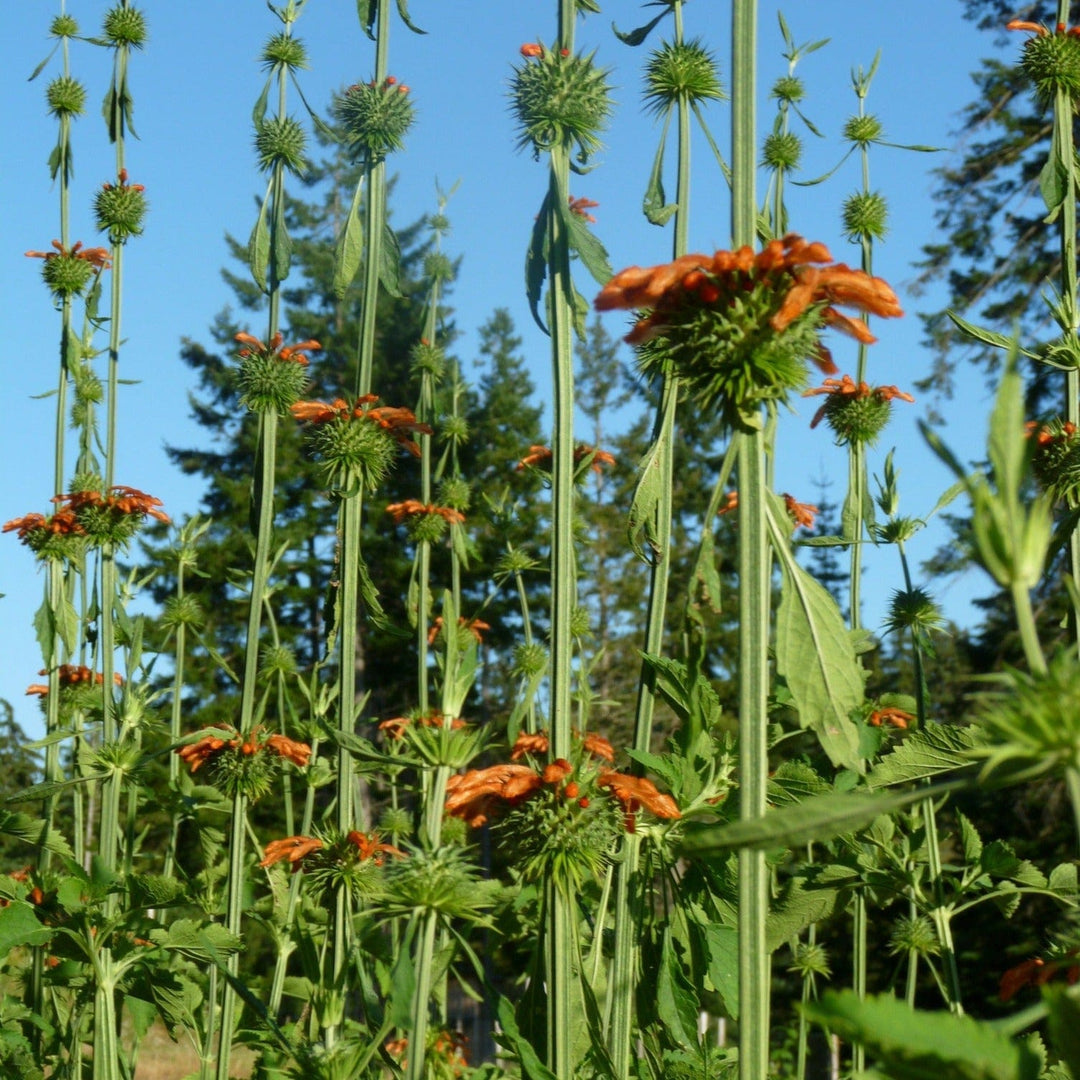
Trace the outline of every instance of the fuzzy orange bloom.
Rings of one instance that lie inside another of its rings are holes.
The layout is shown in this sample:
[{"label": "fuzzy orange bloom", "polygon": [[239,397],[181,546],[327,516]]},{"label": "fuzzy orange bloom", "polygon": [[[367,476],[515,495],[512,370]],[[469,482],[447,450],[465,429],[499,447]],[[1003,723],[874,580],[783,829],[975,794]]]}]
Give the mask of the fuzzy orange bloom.
[{"label": "fuzzy orange bloom", "polygon": [[537,58],[542,56],[544,52],[543,46],[537,43],[525,43],[520,48],[520,54],[526,58]]},{"label": "fuzzy orange bloom", "polygon": [[[1042,24],[1024,20],[1014,19],[1007,23],[1005,29],[1011,31],[1018,30],[1033,33],[1040,37],[1047,37],[1051,35],[1049,28]],[[1080,27],[1067,28],[1066,23],[1058,22],[1055,27],[1054,34],[1065,35],[1076,37],[1080,37]]]},{"label": "fuzzy orange bloom", "polygon": [[783,497],[786,509],[797,527],[813,528],[815,521],[815,517],[820,511],[818,507],[812,505],[799,503],[789,494],[785,493]]},{"label": "fuzzy orange bloom", "polygon": [[[128,171],[125,167],[119,171],[118,178],[119,182],[118,186],[132,191],[145,192],[145,186],[141,184],[128,184]],[[101,187],[105,190],[110,190],[115,186],[108,182],[104,182]]]},{"label": "fuzzy orange bloom", "polygon": [[[470,619],[460,616],[458,620],[459,627],[468,631],[479,645],[483,643],[483,633],[491,629],[491,625],[476,617]],[[428,644],[434,644],[442,630],[443,624],[443,616],[436,616],[428,635]]]},{"label": "fuzzy orange bloom", "polygon": [[573,767],[565,758],[558,758],[545,766],[541,773],[541,779],[544,784],[557,785],[573,773]]},{"label": "fuzzy orange bloom", "polygon": [[[575,448],[574,453],[575,464],[587,458],[591,458],[590,468],[597,473],[602,472],[602,465],[614,466],[617,460],[611,453],[580,442]],[[553,456],[551,449],[541,445],[531,445],[528,453],[516,464],[515,469],[521,471],[528,467],[550,469]]]},{"label": "fuzzy orange bloom", "polygon": [[875,727],[887,724],[899,729],[907,729],[911,721],[915,719],[915,715],[895,707],[882,707],[871,712],[867,720],[868,724]]},{"label": "fuzzy orange bloom", "polygon": [[613,764],[615,757],[615,751],[609,740],[598,734],[591,732],[586,734],[582,740],[582,747],[590,754]]},{"label": "fuzzy orange bloom", "polygon": [[598,776],[598,785],[609,789],[614,797],[621,803],[628,816],[643,808],[660,818],[676,819],[681,817],[681,812],[671,795],[661,793],[650,780],[604,769]]},{"label": "fuzzy orange bloom", "polygon": [[460,817],[474,828],[486,822],[493,806],[501,802],[513,805],[539,790],[543,782],[540,775],[530,767],[513,764],[500,764],[450,777],[447,784],[446,812],[452,816]]},{"label": "fuzzy orange bloom", "polygon": [[352,830],[347,835],[346,839],[355,845],[362,860],[372,860],[376,865],[380,866],[384,863],[383,854],[390,854],[396,857],[405,858],[405,853],[390,844],[381,843],[376,833],[366,834],[357,830]]},{"label": "fuzzy orange bloom", "polygon": [[55,535],[85,535],[86,530],[78,521],[74,513],[67,509],[62,509],[48,517],[39,513],[33,513],[11,520],[4,524],[1,531],[8,532],[17,530],[19,540],[24,542],[38,531],[45,531]]},{"label": "fuzzy orange bloom", "polygon": [[552,451],[547,447],[540,445],[531,445],[528,453],[516,464],[515,469],[521,471],[530,466],[534,467],[549,466],[552,459]]},{"label": "fuzzy orange bloom", "polygon": [[83,241],[78,241],[69,249],[65,248],[60,241],[55,239],[50,243],[55,250],[47,252],[35,251],[24,252],[26,257],[42,258],[48,260],[60,257],[72,257],[85,260],[99,270],[109,269],[111,262],[111,256],[108,250],[101,247],[83,248]]},{"label": "fuzzy orange bloom", "polygon": [[[834,304],[885,317],[903,314],[896,295],[884,280],[833,262],[827,246],[791,234],[770,242],[756,255],[748,245],[733,252],[720,250],[711,255],[689,254],[663,265],[645,268],[629,267],[614,276],[595,299],[596,310],[650,309],[651,313],[640,319],[626,339],[629,344],[641,344],[666,331],[667,314],[690,303],[725,308],[735,305],[750,286],[767,280],[788,289],[769,322],[773,330],[783,331],[812,306],[821,305],[825,322],[867,343],[875,341],[864,321],[839,313]],[[818,362],[827,373],[836,370],[825,355]]]},{"label": "fuzzy orange bloom", "polygon": [[399,524],[411,516],[427,515],[440,516],[450,524],[460,524],[465,522],[465,515],[453,508],[421,503],[418,499],[407,499],[402,502],[387,505],[386,511],[392,516],[395,523]]},{"label": "fuzzy orange bloom", "polygon": [[[821,386],[806,390],[802,396],[807,397],[824,395],[830,398],[845,398],[851,400],[859,400],[873,397],[880,401],[885,402],[897,399],[910,403],[915,401],[914,397],[893,385],[888,386],[872,387],[865,382],[856,383],[850,376],[845,374],[840,379],[826,378]],[[815,428],[826,414],[828,401],[817,410],[810,424],[811,429]]]},{"label": "fuzzy orange bloom", "polygon": [[567,196],[570,212],[582,218],[589,223],[596,223],[596,217],[587,211],[598,207],[599,203],[584,197],[578,198]]},{"label": "fuzzy orange bloom", "polygon": [[158,508],[162,505],[162,501],[135,488],[124,485],[113,485],[105,496],[94,490],[67,493],[54,496],[52,500],[63,508],[55,517],[66,510],[73,515],[77,515],[82,510],[90,508],[103,508],[115,514],[137,516],[149,516],[168,524],[171,518]]},{"label": "fuzzy orange bloom", "polygon": [[[427,727],[445,727],[445,716],[440,712],[436,711],[417,718],[401,717],[395,717],[380,722],[377,726],[378,730],[385,732],[389,738],[396,740],[401,739],[411,725],[415,723]],[[459,730],[467,725],[463,718],[452,718],[449,726],[451,730]]]},{"label": "fuzzy orange bloom", "polygon": [[531,733],[521,732],[518,736],[511,750],[510,757],[511,761],[518,761],[527,754],[538,757],[547,753],[549,748],[549,739],[546,732]]},{"label": "fuzzy orange bloom", "polygon": [[1043,447],[1059,441],[1068,443],[1077,433],[1077,426],[1069,421],[1065,421],[1056,428],[1041,424],[1037,421],[1028,421],[1025,425],[1025,435],[1029,438],[1035,437],[1038,446]]},{"label": "fuzzy orange bloom", "polygon": [[1076,962],[1076,950],[1071,950],[1066,956],[1048,961],[1037,958],[1031,958],[1006,971],[1001,978],[999,988],[999,1000],[1006,1003],[1025,986],[1041,986],[1048,982],[1061,971],[1065,972],[1066,983],[1074,985],[1080,978],[1080,967]]},{"label": "fuzzy orange bloom", "polygon": [[367,394],[356,399],[355,404],[351,405],[345,399],[339,398],[330,403],[319,401],[299,401],[291,406],[290,411],[295,419],[316,424],[324,423],[337,419],[363,419],[374,423],[393,437],[414,456],[420,457],[420,447],[410,436],[416,433],[432,435],[432,428],[427,424],[418,422],[413,412],[406,408],[384,406],[371,407],[379,398],[377,394]]},{"label": "fuzzy orange bloom", "polygon": [[719,517],[737,511],[739,504],[739,496],[737,490],[733,490],[726,493],[724,505],[717,511]]},{"label": "fuzzy orange bloom", "polygon": [[259,866],[265,868],[286,860],[292,865],[294,871],[299,870],[301,860],[307,855],[324,847],[323,841],[317,838],[300,835],[297,835],[269,842],[265,847],[263,859],[259,862]]},{"label": "fuzzy orange bloom", "polygon": [[306,767],[309,763],[312,751],[310,745],[293,740],[281,734],[272,734],[266,740],[264,745],[275,752],[280,757],[288,760],[300,767]]},{"label": "fuzzy orange bloom", "polygon": [[321,350],[322,346],[318,341],[311,339],[283,348],[283,335],[278,331],[268,345],[252,335],[242,332],[236,334],[234,339],[245,346],[238,351],[238,355],[243,358],[259,354],[269,357],[275,356],[282,361],[290,361],[307,367],[309,363],[307,352]]},{"label": "fuzzy orange bloom", "polygon": [[231,739],[208,735],[194,742],[178,748],[175,753],[188,765],[192,774],[196,772],[204,765],[226,749],[233,749],[240,745],[240,741],[237,737]]},{"label": "fuzzy orange bloom", "polygon": [[[103,685],[104,681],[103,673],[93,671],[88,667],[81,665],[61,664],[58,669],[58,680],[60,688],[69,687],[92,682],[98,685]],[[34,684],[27,688],[26,694],[31,695],[35,694],[43,697],[48,694],[48,685]],[[118,673],[114,672],[113,677],[114,685],[123,686],[123,677]],[[38,674],[44,676],[50,672],[46,668],[39,670]]]}]

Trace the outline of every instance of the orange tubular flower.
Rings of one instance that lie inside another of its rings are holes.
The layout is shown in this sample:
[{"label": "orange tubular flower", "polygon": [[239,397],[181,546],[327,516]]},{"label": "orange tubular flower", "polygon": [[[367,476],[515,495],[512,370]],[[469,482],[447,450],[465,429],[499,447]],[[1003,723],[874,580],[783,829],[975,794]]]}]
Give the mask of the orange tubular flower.
[{"label": "orange tubular flower", "polygon": [[528,467],[550,467],[550,463],[552,459],[552,451],[547,447],[540,445],[532,445],[529,449],[529,453],[518,462],[515,467],[516,471],[521,471]]},{"label": "orange tubular flower", "polygon": [[867,720],[868,724],[875,727],[880,726],[884,723],[899,729],[907,729],[910,722],[915,719],[915,715],[895,707],[885,707],[872,711]]},{"label": "orange tubular flower", "polygon": [[717,511],[718,516],[721,516],[738,511],[739,497],[737,489],[726,493],[724,505]]},{"label": "orange tubular flower", "polygon": [[399,503],[389,504],[386,509],[391,515],[395,523],[399,524],[411,516],[428,515],[439,516],[451,524],[459,524],[464,523],[465,517],[460,511],[447,507],[443,507],[432,504],[424,504],[415,499],[408,499]]},{"label": "orange tubular flower", "polygon": [[[81,665],[61,664],[58,669],[58,680],[60,688],[71,687],[92,682],[97,685],[104,685],[104,675],[99,672],[95,673],[88,667]],[[48,685],[34,684],[26,689],[26,695],[36,695],[44,697],[48,694]],[[113,681],[116,686],[123,686],[123,677],[118,673],[113,673]],[[43,676],[48,675],[48,668],[39,670],[38,674]]]},{"label": "orange tubular flower", "polygon": [[125,485],[114,485],[105,496],[97,491],[83,491],[61,494],[53,497],[52,501],[63,507],[54,518],[67,511],[74,517],[81,511],[92,508],[100,508],[108,510],[118,516],[134,516],[141,517],[150,516],[164,523],[169,523],[170,518],[158,508],[162,505],[162,501],[139,490]]},{"label": "orange tubular flower", "polygon": [[[1037,23],[1018,19],[1014,19],[1007,23],[1005,29],[1011,31],[1021,31],[1033,33],[1039,37],[1046,37],[1051,36],[1051,32],[1047,26]],[[1058,35],[1065,35],[1075,37],[1080,37],[1080,27],[1067,28],[1066,23],[1058,22],[1055,27],[1054,33]]]},{"label": "orange tubular flower", "polygon": [[[445,727],[445,716],[440,712],[436,711],[417,718],[401,717],[391,718],[380,722],[377,726],[378,730],[386,733],[389,738],[396,740],[401,739],[413,723],[426,727]],[[466,726],[466,721],[462,718],[452,718],[449,726],[451,730],[459,730]]]},{"label": "orange tubular flower", "polygon": [[1031,958],[1006,971],[1001,978],[999,988],[999,1000],[1007,1002],[1026,986],[1042,986],[1064,970],[1066,982],[1071,986],[1080,979],[1080,967],[1076,962],[1076,950],[1071,950],[1066,956],[1048,961],[1038,958]]},{"label": "orange tubular flower", "polygon": [[192,774],[198,771],[202,766],[225,750],[235,748],[241,744],[238,738],[229,739],[208,735],[194,742],[176,749],[176,753],[189,767]]},{"label": "orange tubular flower", "polygon": [[568,195],[568,203],[570,212],[582,218],[589,223],[596,223],[596,217],[587,211],[599,206],[599,202],[585,198],[574,198]]},{"label": "orange tubular flower", "polygon": [[520,54],[526,58],[538,58],[542,56],[544,52],[543,46],[537,43],[525,43],[520,48]]},{"label": "orange tubular flower", "polygon": [[[611,453],[583,443],[578,443],[574,451],[575,464],[591,457],[591,469],[598,474],[602,471],[602,465],[615,466],[616,460]],[[550,469],[553,455],[549,448],[539,445],[532,445],[529,449],[529,453],[516,464],[515,469],[521,471],[528,467]]]},{"label": "orange tubular flower", "polygon": [[470,827],[478,827],[486,822],[493,806],[501,802],[511,805],[518,803],[541,788],[543,781],[536,771],[526,766],[511,764],[500,764],[479,770],[473,770],[448,778],[445,811],[451,816],[461,817]]},{"label": "orange tubular flower", "polygon": [[362,861],[370,859],[379,867],[384,863],[383,854],[390,854],[396,857],[405,858],[405,853],[390,844],[381,843],[376,833],[366,834],[356,830],[348,832],[346,839],[355,845]]},{"label": "orange tubular flower", "polygon": [[420,457],[420,447],[410,436],[415,433],[432,434],[432,428],[428,425],[417,421],[414,413],[410,409],[385,406],[371,407],[380,398],[374,394],[360,396],[352,406],[345,399],[339,398],[330,403],[318,401],[299,401],[291,406],[290,411],[295,419],[319,425],[335,420],[359,419],[368,420],[387,432],[415,457]]},{"label": "orange tubular flower", "polygon": [[855,383],[851,376],[844,374],[841,379],[826,378],[821,386],[803,392],[804,397],[824,395],[829,399],[819,408],[811,422],[811,429],[815,428],[826,414],[831,400],[839,399],[851,401],[873,398],[882,403],[898,399],[912,404],[915,399],[909,394],[900,390],[895,386],[872,387],[865,382]]},{"label": "orange tubular flower", "polygon": [[236,334],[234,339],[245,347],[239,350],[238,354],[242,359],[259,353],[270,359],[275,356],[282,361],[290,361],[305,366],[309,365],[308,351],[319,351],[322,347],[319,342],[313,339],[282,348],[283,338],[281,332],[276,333],[268,345],[252,335],[242,332]]},{"label": "orange tubular flower", "polygon": [[598,785],[609,789],[614,797],[621,803],[627,815],[628,829],[632,821],[632,815],[641,808],[646,809],[659,818],[676,819],[681,817],[681,813],[673,798],[669,795],[661,793],[650,780],[604,769],[598,776]]},{"label": "orange tubular flower", "polygon": [[794,521],[797,527],[813,528],[815,521],[815,516],[821,511],[815,506],[799,503],[789,494],[784,493],[783,497],[787,511]]},{"label": "orange tubular flower", "polygon": [[272,734],[266,740],[264,745],[275,752],[280,757],[290,761],[300,767],[306,767],[309,763],[312,751],[310,745],[293,740],[281,734]]},{"label": "orange tubular flower", "polygon": [[86,531],[70,510],[61,510],[48,517],[38,513],[32,513],[9,521],[3,525],[1,532],[17,531],[19,540],[25,543],[31,542],[39,533],[44,532],[53,535],[85,535]]},{"label": "orange tubular flower", "polygon": [[615,757],[615,751],[609,740],[595,733],[589,732],[582,740],[582,746],[591,755],[602,759],[613,764]]},{"label": "orange tubular flower", "polygon": [[264,858],[259,862],[259,866],[265,868],[286,860],[292,865],[294,872],[300,869],[300,863],[304,857],[313,852],[323,848],[323,841],[317,838],[300,835],[293,836],[269,842],[264,848]]},{"label": "orange tubular flower", "polygon": [[510,757],[511,761],[517,761],[526,755],[537,757],[547,754],[549,747],[549,739],[546,732],[540,732],[533,734],[522,732],[518,736],[511,750]]},{"label": "orange tubular flower", "polygon": [[[491,625],[476,617],[470,619],[460,616],[458,620],[459,627],[471,633],[477,644],[483,644],[483,633],[491,629]],[[428,645],[434,644],[442,630],[443,624],[443,616],[436,616],[428,635]]]},{"label": "orange tubular flower", "polygon": [[65,248],[59,240],[54,240],[50,243],[55,250],[47,252],[37,251],[25,251],[25,256],[49,260],[61,257],[69,257],[81,259],[91,264],[95,269],[100,270],[108,269],[111,264],[111,256],[108,250],[102,247],[84,248],[82,241],[78,241],[69,249]]}]

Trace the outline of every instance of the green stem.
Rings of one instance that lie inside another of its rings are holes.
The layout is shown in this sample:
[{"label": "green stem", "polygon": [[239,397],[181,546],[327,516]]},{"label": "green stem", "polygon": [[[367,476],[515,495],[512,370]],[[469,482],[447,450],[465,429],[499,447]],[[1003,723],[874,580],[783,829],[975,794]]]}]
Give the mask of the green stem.
[{"label": "green stem", "polygon": [[923,816],[926,838],[928,865],[933,891],[934,906],[932,916],[940,945],[945,969],[947,998],[950,1011],[958,1016],[964,1013],[954,944],[951,931],[951,914],[944,900],[940,847],[936,824],[936,819],[931,799],[927,799],[921,806],[929,805],[929,812],[924,812]]},{"label": "green stem", "polygon": [[426,1080],[426,1046],[435,951],[436,934],[438,926],[438,912],[430,911],[423,916],[422,931],[418,939],[414,966],[416,985],[412,1000],[411,1028],[408,1038],[408,1052],[406,1080]]},{"label": "green stem", "polygon": [[1048,670],[1039,640],[1028,588],[1022,583],[1014,582],[1011,586],[1011,593],[1023,649],[1029,667],[1034,674],[1045,675]]},{"label": "green stem", "polygon": [[[853,989],[859,1001],[865,1000],[867,988],[867,907],[865,891],[861,888],[856,891],[854,900],[853,923]],[[861,1043],[857,1042],[853,1044],[852,1061],[853,1072],[857,1074],[865,1068],[865,1049]]]}]

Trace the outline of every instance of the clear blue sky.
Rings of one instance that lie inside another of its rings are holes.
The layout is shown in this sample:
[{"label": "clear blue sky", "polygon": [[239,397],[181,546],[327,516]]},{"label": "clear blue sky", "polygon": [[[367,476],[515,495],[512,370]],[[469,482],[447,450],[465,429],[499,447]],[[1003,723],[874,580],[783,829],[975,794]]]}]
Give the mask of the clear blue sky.
[{"label": "clear blue sky", "polygon": [[[127,148],[131,180],[145,184],[151,207],[144,236],[127,245],[122,376],[139,382],[121,390],[118,480],[159,496],[177,521],[198,508],[200,484],[173,471],[163,446],[195,444],[207,437],[188,417],[189,372],[178,357],[182,336],[206,340],[210,320],[232,298],[219,273],[226,260],[225,231],[246,239],[263,185],[252,152],[251,110],[264,78],[257,60],[263,41],[281,25],[261,0],[144,2],[151,39],[129,68],[138,135]],[[446,252],[465,258],[452,297],[466,372],[475,356],[476,330],[499,305],[512,311],[541,391],[549,380],[547,340],[531,323],[521,284],[524,252],[545,185],[544,167],[516,151],[505,89],[521,43],[554,36],[554,3],[411,0],[411,16],[428,34],[417,37],[394,17],[389,71],[411,87],[419,120],[390,166],[399,178],[392,211],[403,223],[435,208],[435,184],[462,183],[447,209],[453,225]],[[0,273],[9,314],[4,330],[8,407],[0,444],[6,475],[0,493],[0,521],[49,508],[54,402],[35,398],[56,386],[58,321],[28,249],[44,249],[59,232],[57,202],[45,165],[56,134],[43,102],[46,84],[59,70],[59,55],[32,84],[26,79],[51,48],[46,33],[58,3],[7,4],[6,60],[0,73],[0,136],[7,153],[0,179]],[[797,42],[832,39],[798,68],[808,88],[804,108],[827,139],[806,138],[806,177],[822,174],[839,159],[841,124],[856,108],[849,72],[883,54],[868,103],[891,141],[953,147],[958,112],[974,95],[969,74],[995,43],[962,20],[960,0],[790,0],[783,10]],[[657,10],[621,0],[605,0],[603,14],[582,22],[579,41],[611,69],[617,107],[596,171],[573,182],[573,194],[599,201],[597,231],[616,267],[667,261],[671,235],[644,222],[639,205],[659,131],[640,111],[640,67],[659,34],[638,50],[621,45],[610,32],[612,20],[624,31],[645,22]],[[872,381],[909,386],[929,369],[914,311],[934,308],[935,294],[915,299],[906,289],[921,244],[933,238],[931,169],[949,158],[877,148],[872,159],[872,181],[890,201],[892,231],[874,269],[896,286],[911,317],[883,327],[871,358]],[[18,722],[37,730],[37,706],[22,695],[42,664],[30,622],[41,598],[42,578],[30,553],[8,534],[0,548],[0,696],[14,703]],[[371,76],[375,53],[358,25],[354,0],[310,0],[294,30],[307,44],[312,69],[300,76],[309,103],[323,110],[336,89]],[[105,50],[74,42],[72,72],[89,87],[89,108],[74,130],[73,236],[95,245],[89,210],[94,190],[113,175],[113,158],[98,110],[111,67]],[[806,431],[817,402],[811,399],[783,424],[777,471],[778,487],[813,502],[815,477],[834,476],[833,498],[842,498],[846,460],[824,429]],[[950,479],[923,447],[913,423],[927,403],[898,407],[881,452],[896,444],[907,514],[925,513]],[[840,236],[839,206],[860,181],[854,158],[825,186],[791,191],[792,228],[831,245],[836,258],[858,260]],[[696,146],[690,245],[704,251],[729,246],[728,195],[706,147]],[[947,409],[949,439],[962,456],[977,457],[989,398],[978,380],[970,379]],[[716,51],[725,83],[730,69],[727,4],[703,0],[686,5],[686,29]],[[767,87],[786,69],[774,6],[761,5],[759,130],[773,120]],[[876,626],[897,574],[893,555],[869,558],[867,624]],[[940,595],[950,616],[968,619],[967,598],[988,590],[984,579],[972,577]],[[86,34],[97,34],[108,3],[70,0],[67,7]],[[708,112],[724,151],[729,145],[726,106]],[[855,351],[839,341],[835,351],[842,370],[851,370]],[[925,558],[937,542],[931,536],[911,552]]]}]

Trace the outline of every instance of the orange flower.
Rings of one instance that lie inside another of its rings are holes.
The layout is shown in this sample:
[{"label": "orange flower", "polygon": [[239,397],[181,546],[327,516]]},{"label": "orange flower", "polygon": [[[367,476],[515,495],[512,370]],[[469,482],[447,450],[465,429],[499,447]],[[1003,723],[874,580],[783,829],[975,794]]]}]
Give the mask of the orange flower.
[{"label": "orange flower", "polygon": [[1028,421],[1025,425],[1025,434],[1027,438],[1035,437],[1039,447],[1044,447],[1055,442],[1068,442],[1077,434],[1077,426],[1068,420],[1059,425],[1053,426],[1041,424],[1037,421]]},{"label": "orange flower", "polygon": [[384,860],[383,853],[390,854],[396,857],[405,858],[405,853],[390,844],[381,843],[376,833],[366,834],[356,830],[348,832],[346,839],[355,845],[361,860],[371,859],[375,864],[381,866]]},{"label": "orange flower", "polygon": [[282,361],[290,361],[307,367],[309,359],[305,352],[321,350],[321,344],[313,339],[282,348],[283,336],[279,330],[267,345],[252,335],[243,332],[235,334],[235,340],[245,346],[237,352],[242,359],[254,355],[261,354],[268,358],[275,357]]},{"label": "orange flower", "polygon": [[633,813],[642,808],[646,809],[658,817],[672,819],[681,818],[681,813],[673,798],[669,795],[661,793],[650,780],[609,770],[601,770],[598,779],[599,786],[609,789],[614,797],[621,803],[626,813],[628,830],[632,831]]},{"label": "orange flower", "polygon": [[587,211],[599,206],[598,202],[585,198],[574,198],[568,195],[568,203],[571,213],[576,215],[582,218],[589,223],[596,223],[596,217]]},{"label": "orange flower", "polygon": [[[1033,33],[1040,37],[1050,36],[1051,32],[1047,26],[1029,21],[1015,19],[1007,23],[1005,28],[1010,31],[1017,30]],[[1062,22],[1057,22],[1054,33],[1059,35],[1080,36],[1080,27],[1066,28],[1066,24]]]},{"label": "orange flower", "polygon": [[460,817],[474,828],[486,823],[493,806],[502,802],[513,806],[541,788],[543,781],[536,771],[526,766],[511,764],[500,764],[477,770],[473,770],[448,778],[445,811],[452,816]]},{"label": "orange flower", "polygon": [[306,767],[309,763],[312,751],[310,745],[293,740],[281,734],[272,734],[266,740],[264,745],[278,754],[281,758],[286,759],[301,767]]},{"label": "orange flower", "polygon": [[1001,978],[999,988],[999,1000],[1006,1003],[1021,989],[1027,986],[1042,986],[1061,971],[1065,972],[1066,982],[1071,985],[1076,983],[1080,977],[1080,969],[1075,960],[1077,950],[1071,950],[1066,956],[1048,961],[1037,958],[1031,958],[1006,971]]},{"label": "orange flower", "polygon": [[868,724],[875,727],[887,724],[899,729],[907,729],[911,721],[915,719],[915,715],[895,707],[882,707],[871,712],[867,720]]},{"label": "orange flower", "polygon": [[598,734],[590,732],[582,740],[582,746],[587,752],[610,763],[614,763],[615,751],[610,741]]},{"label": "orange flower", "polygon": [[[583,460],[591,457],[591,468],[595,473],[600,473],[604,464],[614,466],[615,458],[611,453],[580,442],[575,448],[574,453],[575,463],[579,463]],[[532,445],[529,449],[529,453],[516,464],[515,469],[521,471],[528,467],[550,469],[553,456],[551,449],[541,445]]]},{"label": "orange flower", "polygon": [[821,511],[815,506],[799,503],[790,495],[785,493],[783,497],[786,510],[795,522],[796,527],[802,526],[808,528],[813,528],[816,515]]},{"label": "orange flower", "polygon": [[69,510],[61,510],[48,517],[38,513],[33,513],[8,521],[0,531],[8,532],[17,530],[19,540],[25,542],[32,539],[38,532],[42,531],[57,535],[85,535],[85,529],[78,521],[74,513]]},{"label": "orange flower", "polygon": [[264,858],[259,862],[259,866],[265,868],[286,860],[292,865],[294,871],[299,870],[301,860],[309,854],[323,848],[323,841],[317,838],[300,835],[293,836],[269,842],[264,848]]},{"label": "orange flower", "polygon": [[518,736],[511,750],[510,757],[511,761],[518,761],[527,754],[533,756],[538,757],[547,753],[549,748],[549,740],[546,732],[540,732],[533,734],[521,732]]},{"label": "orange flower", "polygon": [[407,499],[402,502],[388,505],[386,509],[394,519],[395,523],[400,524],[408,517],[423,515],[435,515],[440,516],[450,524],[459,524],[464,523],[465,517],[460,511],[447,507],[443,507],[432,504],[424,504],[415,499]]},{"label": "orange flower", "polygon": [[59,240],[54,240],[50,243],[55,250],[50,252],[32,251],[25,252],[25,256],[50,260],[59,257],[71,257],[84,260],[99,270],[108,269],[111,263],[111,255],[107,249],[100,247],[89,248],[83,249],[83,241],[78,241],[69,249],[65,248]]},{"label": "orange flower", "polygon": [[[667,315],[687,305],[727,308],[737,304],[748,289],[761,282],[771,282],[784,296],[768,323],[775,332],[783,331],[812,306],[823,304],[824,321],[868,344],[875,341],[864,321],[838,313],[835,304],[886,317],[902,314],[895,292],[883,280],[841,264],[834,264],[827,246],[790,234],[779,240],[770,241],[758,255],[747,245],[734,252],[719,250],[712,255],[690,254],[663,265],[646,268],[630,267],[615,275],[595,299],[596,310],[649,308],[652,313],[640,319],[625,340],[637,345],[665,332],[669,322]],[[827,372],[836,370],[824,357],[818,364]]]},{"label": "orange flower", "polygon": [[414,413],[406,408],[383,406],[370,408],[379,399],[378,395],[368,394],[357,398],[354,405],[339,397],[331,403],[316,401],[299,401],[292,405],[290,410],[295,419],[316,424],[326,423],[333,420],[362,419],[374,423],[393,437],[414,456],[420,457],[420,447],[410,436],[415,433],[433,434],[429,425],[417,421]]},{"label": "orange flower", "polygon": [[[396,740],[401,739],[409,728],[414,722],[424,727],[445,727],[445,718],[441,712],[436,711],[417,718],[401,717],[391,718],[380,722],[377,726],[378,730],[386,732],[389,738]],[[451,730],[459,730],[467,725],[463,718],[453,718],[449,726]]]},{"label": "orange flower", "polygon": [[526,58],[537,58],[542,56],[544,52],[543,46],[537,43],[525,43],[520,48],[520,54]]},{"label": "orange flower", "polygon": [[737,511],[739,504],[739,497],[737,489],[726,493],[725,498],[725,504],[717,511],[719,517]]},{"label": "orange flower", "polygon": [[[141,184],[128,184],[128,172],[126,168],[122,168],[119,172],[118,176],[119,182],[119,187],[129,190],[141,192],[145,192],[145,186]],[[110,190],[115,186],[108,182],[104,182],[101,187],[105,190]]]},{"label": "orange flower", "polygon": [[[458,620],[459,627],[470,632],[478,644],[483,644],[483,633],[491,629],[491,625],[476,617],[470,619],[460,616]],[[442,630],[443,622],[442,616],[436,616],[428,635],[428,644],[434,644]]]},{"label": "orange flower", "polygon": [[[99,672],[95,673],[88,667],[81,665],[61,664],[58,669],[58,680],[60,688],[70,687],[92,682],[99,686],[104,684],[104,675]],[[26,694],[44,697],[48,694],[48,685],[34,684],[27,688]],[[113,673],[114,685],[123,686],[123,677],[118,673]],[[48,675],[48,668],[39,670],[38,674],[43,676]]]},{"label": "orange flower", "polygon": [[[178,748],[175,753],[189,766],[190,771],[193,775],[204,765],[226,749],[234,749],[240,745],[239,738],[222,738],[217,736],[207,735],[194,742]],[[221,723],[215,726],[222,728],[231,734],[236,732]]]},{"label": "orange flower", "polygon": [[150,516],[165,523],[169,522],[170,518],[158,508],[162,505],[162,501],[139,490],[125,485],[115,485],[109,489],[109,493],[103,496],[100,492],[91,490],[67,493],[54,496],[52,500],[63,508],[54,518],[67,511],[75,517],[83,510],[93,508],[103,508],[118,516]]},{"label": "orange flower", "polygon": [[[851,376],[844,374],[841,379],[825,378],[822,386],[810,389],[803,393],[803,397],[826,395],[829,399],[838,398],[850,400],[860,400],[872,397],[881,402],[887,402],[898,399],[911,403],[915,400],[911,395],[900,390],[895,386],[872,387],[865,382],[855,383]],[[829,404],[828,400],[817,411],[810,424],[811,429],[815,428],[825,415]]]},{"label": "orange flower", "polygon": [[550,463],[552,459],[552,451],[547,447],[540,445],[532,445],[529,449],[529,453],[518,462],[515,467],[516,471],[521,471],[528,467],[550,467]]}]

